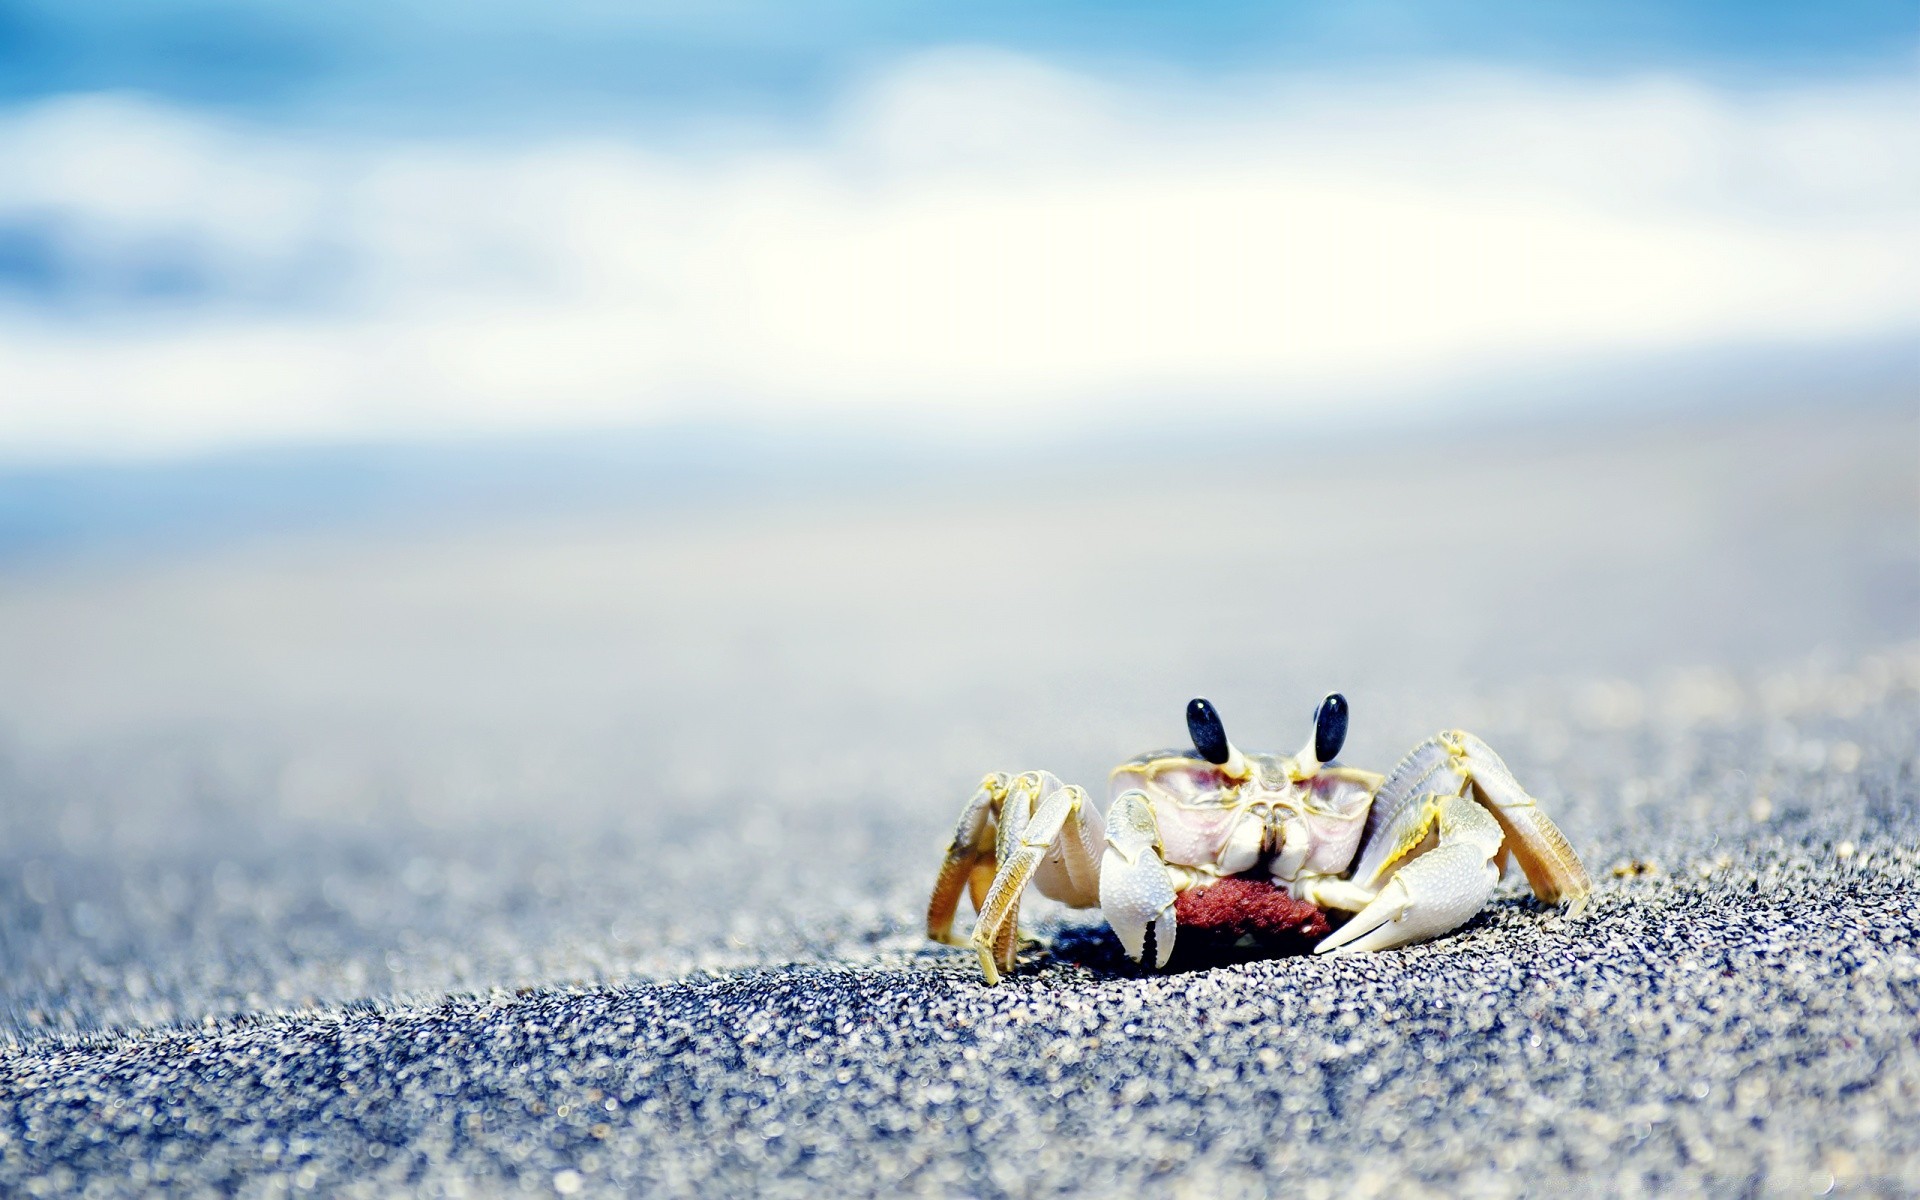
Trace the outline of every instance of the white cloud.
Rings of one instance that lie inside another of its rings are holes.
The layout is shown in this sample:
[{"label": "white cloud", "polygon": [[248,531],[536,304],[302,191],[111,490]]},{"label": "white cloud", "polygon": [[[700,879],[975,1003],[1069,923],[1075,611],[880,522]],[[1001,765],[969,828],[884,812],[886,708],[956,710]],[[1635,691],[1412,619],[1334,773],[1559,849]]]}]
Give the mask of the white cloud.
[{"label": "white cloud", "polygon": [[[1402,389],[1520,364],[1750,340],[1821,341],[1920,328],[1920,141],[1910,83],[1730,95],[1675,79],[1608,83],[1461,74],[1390,83],[1332,79],[1186,89],[1091,79],[1005,56],[957,52],[917,58],[855,92],[805,145],[659,149],[604,138],[517,145],[357,141],[247,128],[125,97],[76,97],[0,116],[0,228],[29,223],[57,248],[65,293],[0,306],[0,452],[9,457],[170,451],[248,440],[637,423],[721,405],[743,414],[897,406],[967,420],[1047,419],[1144,397],[1307,397]],[[187,295],[155,300],[141,289],[156,262],[188,277]]]}]

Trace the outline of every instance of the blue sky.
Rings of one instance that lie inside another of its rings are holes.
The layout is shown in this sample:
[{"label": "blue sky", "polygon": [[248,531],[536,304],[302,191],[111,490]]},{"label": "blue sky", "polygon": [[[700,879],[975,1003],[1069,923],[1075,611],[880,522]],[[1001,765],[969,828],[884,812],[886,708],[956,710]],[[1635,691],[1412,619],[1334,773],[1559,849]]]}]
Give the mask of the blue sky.
[{"label": "blue sky", "polygon": [[0,463],[164,457],[239,446],[736,422],[923,422],[973,433],[1122,422],[1172,401],[1275,417],[1432,407],[1498,380],[1752,349],[1843,357],[1920,337],[1920,172],[1920,11],[1914,4],[1638,3],[963,4],[338,1],[330,4],[0,1]]},{"label": "blue sky", "polygon": [[7,0],[0,4],[0,100],[17,102],[61,93],[131,89],[187,105],[209,106],[267,119],[495,126],[501,123],[679,119],[701,110],[776,112],[814,105],[833,96],[848,75],[912,50],[955,44],[991,45],[1084,67],[1120,64],[1193,74],[1290,69],[1382,70],[1436,61],[1514,64],[1555,72],[1608,73],[1673,70],[1739,84],[1913,69],[1920,38],[1920,5],[1890,0],[1530,3],[1521,0],[1315,0],[1282,4],[1058,3],[982,0],[972,3],[620,3],[604,0],[501,3],[496,0],[343,0],[322,5],[202,0]]}]

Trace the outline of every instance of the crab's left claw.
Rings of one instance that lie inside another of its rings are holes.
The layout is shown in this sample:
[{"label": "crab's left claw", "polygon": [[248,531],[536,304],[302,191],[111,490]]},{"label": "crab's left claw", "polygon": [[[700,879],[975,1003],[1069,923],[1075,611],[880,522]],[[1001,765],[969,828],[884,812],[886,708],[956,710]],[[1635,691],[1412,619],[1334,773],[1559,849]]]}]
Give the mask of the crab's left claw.
[{"label": "crab's left claw", "polygon": [[[1501,825],[1483,806],[1461,796],[1430,795],[1403,810],[1402,818],[1387,832],[1398,845],[1397,867],[1372,900],[1343,926],[1315,947],[1315,953],[1355,953],[1392,948],[1447,933],[1468,921],[1484,906],[1499,878],[1494,861],[1504,842]],[[1437,844],[1421,853],[1420,848],[1437,836]]]},{"label": "crab's left claw", "polygon": [[1099,899],[1102,912],[1130,959],[1140,963],[1146,953],[1148,933],[1153,935],[1154,967],[1164,967],[1172,955],[1177,931],[1173,883],[1163,859],[1156,821],[1146,795],[1136,789],[1123,792],[1109,809],[1106,819],[1106,844],[1099,878]]}]

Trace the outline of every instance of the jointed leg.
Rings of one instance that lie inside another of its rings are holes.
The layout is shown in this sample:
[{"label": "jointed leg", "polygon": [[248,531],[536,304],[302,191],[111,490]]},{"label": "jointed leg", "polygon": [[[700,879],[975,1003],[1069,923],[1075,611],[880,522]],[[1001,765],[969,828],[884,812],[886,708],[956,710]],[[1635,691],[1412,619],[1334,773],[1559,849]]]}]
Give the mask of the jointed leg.
[{"label": "jointed leg", "polygon": [[1082,788],[1063,784],[1051,774],[1036,771],[1015,779],[1001,807],[997,841],[998,870],[984,898],[970,942],[978,954],[987,983],[996,984],[1001,972],[1012,970],[1017,949],[1017,917],[1021,894],[1043,868],[1049,869],[1044,890],[1067,903],[1085,906],[1094,900],[1098,869],[1092,856],[1099,823]]},{"label": "jointed leg", "polygon": [[1589,876],[1559,829],[1524,790],[1497,754],[1476,736],[1459,730],[1439,734],[1412,750],[1391,773],[1376,796],[1369,818],[1364,849],[1353,875],[1354,882],[1372,888],[1383,884],[1394,860],[1405,854],[1384,831],[1405,815],[1405,810],[1432,795],[1462,796],[1479,802],[1500,825],[1504,850],[1519,862],[1536,896],[1544,902],[1565,904],[1575,914],[1583,908],[1592,886]]},{"label": "jointed leg", "polygon": [[977,911],[996,870],[997,819],[1011,782],[1004,772],[987,775],[962,812],[929,901],[927,927],[929,939],[958,945],[952,935],[952,926],[962,889],[968,890]]},{"label": "jointed leg", "polygon": [[1505,845],[1521,867],[1536,897],[1546,903],[1563,904],[1572,915],[1583,910],[1592,889],[1591,879],[1562,832],[1523,789],[1497,754],[1480,739],[1461,730],[1442,735],[1465,762],[1474,795],[1501,825]]},{"label": "jointed leg", "polygon": [[1449,731],[1426,741],[1407,755],[1379,789],[1370,813],[1363,851],[1350,880],[1311,881],[1309,898],[1325,907],[1353,908],[1364,900],[1354,919],[1316,947],[1316,952],[1349,953],[1398,946],[1449,931],[1468,921],[1486,903],[1510,856],[1521,865],[1538,899],[1579,912],[1591,890],[1590,878],[1562,834],[1484,741],[1461,731]]}]

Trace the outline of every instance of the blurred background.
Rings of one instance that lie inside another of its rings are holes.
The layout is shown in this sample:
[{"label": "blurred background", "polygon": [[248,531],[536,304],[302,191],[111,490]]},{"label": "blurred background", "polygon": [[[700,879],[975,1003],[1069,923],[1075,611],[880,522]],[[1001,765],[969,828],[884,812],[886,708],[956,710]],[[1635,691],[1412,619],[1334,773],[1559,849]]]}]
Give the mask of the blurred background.
[{"label": "blurred background", "polygon": [[[982,771],[1043,765],[1091,784],[1117,759],[1179,738],[1186,698],[1213,695],[1243,745],[1291,750],[1320,694],[1339,687],[1355,702],[1352,759],[1380,767],[1434,728],[1468,723],[1503,749],[1600,866],[1657,836],[1704,848],[1752,821],[1821,820],[1814,779],[1874,752],[1841,724],[1920,687],[1920,24],[1910,3],[966,4],[251,3],[0,0],[0,1022],[7,1036],[386,996],[909,949],[944,827]],[[1704,728],[1724,740],[1711,771],[1660,739]]]}]

